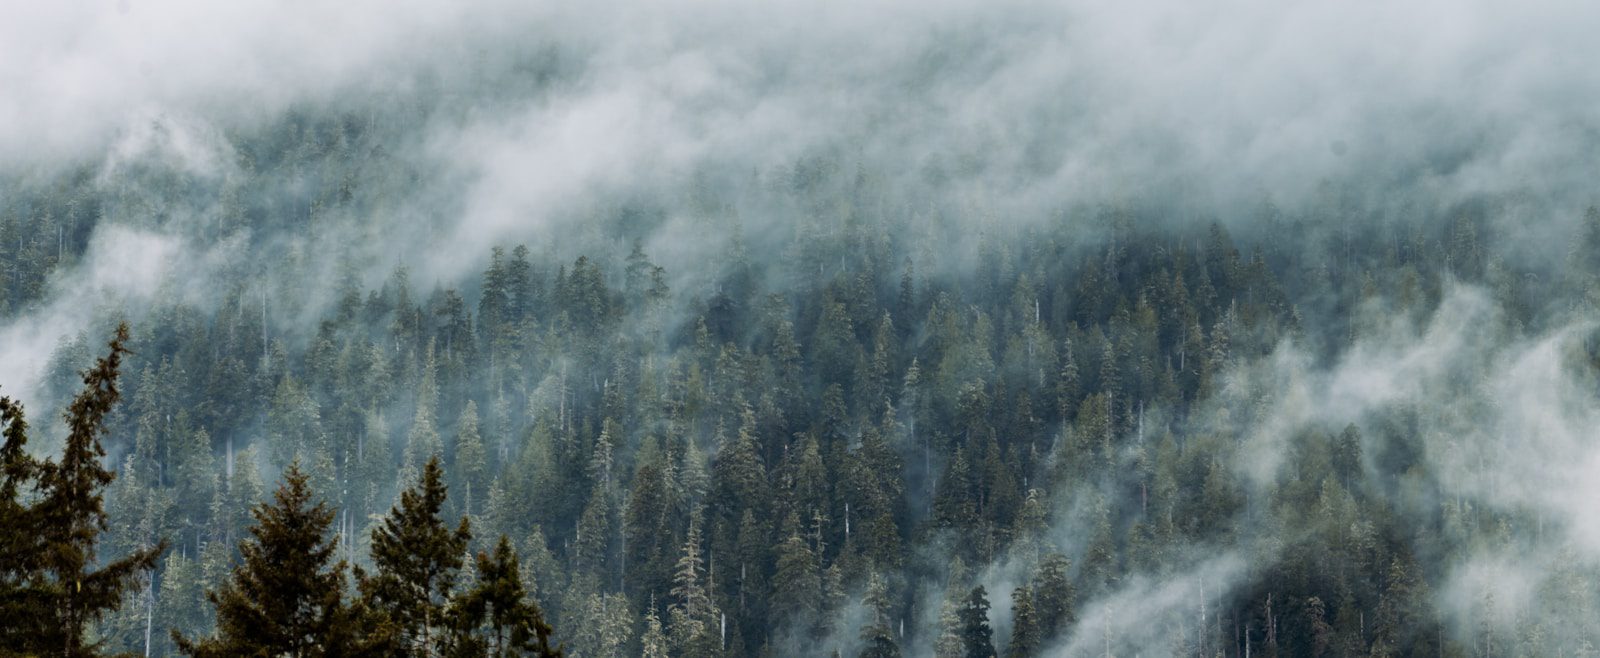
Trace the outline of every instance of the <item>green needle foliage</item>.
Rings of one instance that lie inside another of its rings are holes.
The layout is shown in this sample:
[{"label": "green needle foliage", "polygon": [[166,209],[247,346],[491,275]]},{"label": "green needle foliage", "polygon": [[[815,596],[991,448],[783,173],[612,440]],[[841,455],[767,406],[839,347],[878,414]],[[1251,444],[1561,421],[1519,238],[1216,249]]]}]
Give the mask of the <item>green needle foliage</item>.
[{"label": "green needle foliage", "polygon": [[429,459],[417,484],[400,494],[400,502],[373,533],[372,556],[376,571],[370,576],[358,568],[356,572],[359,589],[373,609],[396,634],[393,656],[434,656],[441,641],[439,632],[455,578],[463,563],[471,536],[468,520],[464,516],[453,532],[439,519],[447,491],[438,455]]},{"label": "green needle foliage", "polygon": [[182,653],[204,657],[243,656],[284,656],[305,657],[336,656],[358,653],[358,612],[344,602],[346,563],[332,560],[336,545],[327,534],[335,513],[323,502],[315,502],[307,477],[296,462],[291,464],[271,504],[262,503],[253,510],[256,525],[250,529],[252,537],[239,544],[242,561],[234,570],[230,581],[207,597],[217,608],[217,635],[197,641],[172,633]]},{"label": "green needle foliage", "polygon": [[98,656],[99,643],[87,638],[88,627],[119,607],[126,593],[141,583],[165,550],[165,542],[136,550],[121,558],[101,565],[96,548],[108,526],[103,504],[103,491],[116,477],[100,463],[105,454],[100,438],[106,431],[106,418],[120,397],[117,381],[128,338],[127,325],[119,325],[108,354],[82,375],[84,387],[63,414],[69,429],[60,461],[37,461],[26,454],[27,426],[21,403],[0,397],[0,422],[5,426],[0,458],[0,525],[5,535],[0,544],[0,652],[28,655]]},{"label": "green needle foliage", "polygon": [[480,553],[476,556],[477,584],[459,595],[451,608],[455,626],[450,643],[452,656],[490,656],[496,658],[516,656],[560,657],[562,650],[551,646],[552,628],[544,621],[541,609],[530,600],[521,580],[517,554],[506,536],[502,534],[492,554]]}]

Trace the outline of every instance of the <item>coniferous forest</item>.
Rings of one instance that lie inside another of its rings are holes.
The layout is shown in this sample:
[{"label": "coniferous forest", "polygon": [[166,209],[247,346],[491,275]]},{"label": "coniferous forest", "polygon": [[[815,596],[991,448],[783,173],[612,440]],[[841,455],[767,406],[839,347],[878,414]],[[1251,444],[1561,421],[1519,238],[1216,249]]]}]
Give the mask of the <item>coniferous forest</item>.
[{"label": "coniferous forest", "polygon": [[[0,56],[68,59],[14,77],[42,110],[1,100],[0,226],[0,655],[737,657],[1370,656],[1585,656],[1600,647],[1600,195],[1593,194],[1592,76],[1564,63],[1585,41],[1558,26],[1582,20],[1553,9],[1519,24],[1546,39],[1541,49],[1482,29],[1500,16],[1476,7],[1438,25],[1408,10],[1240,8],[1275,40],[1216,16],[956,2],[822,17],[776,2],[777,26],[736,6],[667,4],[613,24],[589,11],[414,3],[420,18],[374,18],[365,4],[285,18],[274,4],[149,7],[124,3],[78,42],[51,31],[88,9],[38,10],[39,38],[0,47]],[[215,67],[138,30],[193,17],[300,45],[212,44]],[[159,79],[71,92],[62,80],[119,74],[136,59]],[[1408,44],[1318,25],[1370,22],[1426,27]],[[1337,79],[1278,85],[1330,70]]]}]

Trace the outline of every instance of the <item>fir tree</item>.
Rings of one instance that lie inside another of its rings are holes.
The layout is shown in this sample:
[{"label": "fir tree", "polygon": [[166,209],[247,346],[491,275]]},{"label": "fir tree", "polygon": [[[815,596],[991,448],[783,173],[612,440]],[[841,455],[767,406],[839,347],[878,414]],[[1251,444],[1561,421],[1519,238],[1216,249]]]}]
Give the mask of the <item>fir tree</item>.
[{"label": "fir tree", "polygon": [[[128,336],[126,324],[118,327],[108,353],[82,374],[83,390],[72,400],[64,415],[69,430],[60,461],[36,461],[25,453],[27,425],[21,404],[0,397],[0,422],[5,423],[4,444],[0,449],[0,520],[6,536],[0,546],[0,611],[7,621],[0,625],[0,649],[25,654],[76,656],[97,655],[100,643],[85,636],[88,627],[119,607],[126,596],[154,567],[166,545],[163,540],[101,566],[96,552],[102,535],[109,527],[101,493],[117,477],[100,462],[105,453],[99,438],[107,432],[107,417],[120,397],[118,378]],[[26,486],[38,494],[31,502],[18,499]]]},{"label": "fir tree", "polygon": [[971,590],[958,612],[960,623],[960,634],[965,658],[994,658],[995,654],[992,638],[992,631],[988,619],[989,604],[984,588],[980,585]]},{"label": "fir tree", "polygon": [[865,645],[860,654],[860,658],[898,658],[901,654],[894,638],[891,626],[891,606],[887,583],[881,575],[873,573],[869,580],[865,597],[863,602],[869,616],[867,624],[861,629],[861,639]]},{"label": "fir tree", "polygon": [[206,596],[216,608],[217,626],[214,636],[196,640],[171,632],[181,652],[190,656],[225,657],[250,655],[307,657],[336,656],[357,653],[359,617],[344,600],[346,564],[332,560],[337,546],[327,535],[335,513],[322,502],[316,502],[297,461],[289,466],[271,504],[261,503],[252,512],[256,522],[239,548],[242,560],[234,569],[230,581]]},{"label": "fir tree", "polygon": [[939,614],[938,623],[939,634],[934,643],[934,658],[961,658],[965,655],[962,632],[962,621],[959,615],[956,601],[947,595],[944,600]]},{"label": "fir tree", "polygon": [[656,613],[653,599],[645,612],[645,629],[641,641],[641,658],[668,658],[668,645],[661,621]]},{"label": "fir tree", "polygon": [[682,655],[709,655],[717,645],[714,627],[719,614],[701,578],[704,571],[703,561],[700,557],[701,532],[699,528],[699,515],[697,511],[693,517],[681,556],[677,563],[671,594],[675,599],[669,611],[669,624],[671,637],[676,648]]},{"label": "fir tree", "polygon": [[399,503],[373,532],[371,552],[375,570],[371,577],[357,567],[356,574],[359,589],[374,611],[379,614],[397,635],[396,655],[434,656],[439,640],[437,629],[442,626],[444,609],[471,536],[468,522],[464,517],[453,532],[445,525],[439,516],[447,494],[438,457],[434,456],[426,464],[417,485],[401,493]]},{"label": "fir tree", "polygon": [[1064,555],[1053,552],[1045,556],[1035,577],[1034,604],[1037,614],[1040,639],[1047,640],[1055,638],[1074,621],[1074,593],[1068,574],[1070,563]]},{"label": "fir tree", "polygon": [[818,567],[818,560],[804,539],[798,533],[794,533],[776,548],[776,571],[772,579],[771,607],[776,618],[781,620],[804,621],[812,619],[821,608],[822,582]]},{"label": "fir tree", "polygon": [[32,581],[39,567],[40,549],[37,543],[38,508],[18,498],[21,491],[34,488],[40,464],[26,451],[27,427],[23,406],[8,397],[0,397],[0,424],[4,425],[3,442],[0,446],[0,526],[9,530],[0,534],[0,617],[10,621],[0,625],[0,648],[14,652],[43,650],[40,633],[45,622],[45,593],[37,590]]},{"label": "fir tree", "polygon": [[506,536],[502,534],[492,554],[480,553],[475,558],[476,582],[473,587],[458,594],[452,601],[450,610],[451,630],[447,644],[451,656],[489,656],[495,658],[518,656],[558,657],[562,655],[561,648],[551,646],[552,629],[544,620],[542,612],[524,588],[517,554]]},{"label": "fir tree", "polygon": [[1013,622],[1011,638],[1007,651],[1008,658],[1031,658],[1036,655],[1040,647],[1040,640],[1038,622],[1035,612],[1031,589],[1026,586],[1019,586],[1012,591],[1012,605]]},{"label": "fir tree", "polygon": [[462,512],[469,515],[481,507],[488,495],[488,458],[486,449],[479,432],[479,420],[476,403],[469,400],[459,418],[455,451],[455,485],[462,493]]}]

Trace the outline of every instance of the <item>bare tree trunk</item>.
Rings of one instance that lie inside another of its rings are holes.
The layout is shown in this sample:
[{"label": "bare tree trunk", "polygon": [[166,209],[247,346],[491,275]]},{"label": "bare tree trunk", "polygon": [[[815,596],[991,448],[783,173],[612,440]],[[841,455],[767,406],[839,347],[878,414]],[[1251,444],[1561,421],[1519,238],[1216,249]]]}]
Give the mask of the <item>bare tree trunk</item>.
[{"label": "bare tree trunk", "polygon": [[146,601],[146,613],[147,619],[146,627],[144,631],[144,654],[145,658],[149,658],[150,654],[152,629],[153,625],[153,582],[147,584],[145,597]]}]

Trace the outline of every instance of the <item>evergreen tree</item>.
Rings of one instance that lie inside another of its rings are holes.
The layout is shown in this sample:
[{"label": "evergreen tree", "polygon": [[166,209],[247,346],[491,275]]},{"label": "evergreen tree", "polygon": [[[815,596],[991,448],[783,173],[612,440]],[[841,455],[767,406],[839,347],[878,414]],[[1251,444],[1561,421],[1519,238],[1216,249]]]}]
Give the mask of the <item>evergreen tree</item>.
[{"label": "evergreen tree", "polygon": [[585,658],[618,658],[632,635],[633,616],[627,598],[620,594],[602,594],[591,590],[572,624],[572,654]]},{"label": "evergreen tree", "polygon": [[1037,612],[1039,633],[1041,640],[1055,639],[1074,622],[1074,592],[1068,575],[1070,563],[1064,555],[1052,552],[1045,556],[1034,579],[1034,606]]},{"label": "evergreen tree", "polygon": [[[416,412],[406,441],[402,474],[414,476],[417,465],[442,452],[442,443],[437,430],[435,420],[438,402],[437,369],[434,346],[430,341],[422,367],[421,379],[417,387]],[[401,477],[403,482],[411,477]]]},{"label": "evergreen tree", "polygon": [[1041,642],[1031,589],[1026,586],[1019,586],[1012,591],[1012,609],[1013,623],[1011,637],[1007,652],[1008,658],[1031,658],[1037,655]]},{"label": "evergreen tree", "polygon": [[681,655],[693,656],[710,655],[718,648],[716,629],[719,613],[701,579],[705,569],[700,555],[702,536],[699,527],[699,513],[695,512],[674,576],[672,594],[674,601],[669,611],[669,628],[673,644]]},{"label": "evergreen tree", "polygon": [[125,324],[118,327],[107,354],[81,375],[84,387],[70,403],[64,415],[69,428],[60,461],[36,461],[25,453],[27,424],[21,404],[0,397],[0,422],[4,423],[4,444],[0,448],[0,516],[6,537],[0,543],[0,611],[7,621],[0,625],[0,650],[25,654],[72,656],[97,655],[101,643],[86,636],[89,626],[116,610],[154,567],[165,547],[165,540],[133,550],[124,557],[101,564],[96,550],[108,526],[102,492],[117,476],[100,462],[105,453],[100,439],[107,431],[107,419],[119,397],[118,379],[129,332]]},{"label": "evergreen tree", "polygon": [[26,450],[27,426],[23,406],[8,397],[0,397],[0,424],[4,425],[3,442],[0,446],[0,526],[9,530],[0,534],[0,617],[11,621],[0,625],[0,647],[9,652],[43,651],[42,627],[46,622],[47,595],[32,582],[38,574],[40,551],[36,529],[40,513],[36,506],[18,497],[25,489],[32,491],[41,465]]},{"label": "evergreen tree", "polygon": [[492,554],[480,553],[475,558],[476,580],[474,586],[457,594],[450,606],[450,633],[447,639],[448,654],[452,656],[488,656],[494,658],[518,656],[558,657],[562,655],[560,647],[551,647],[552,628],[544,621],[542,611],[524,589],[517,555],[508,538],[502,534]]},{"label": "evergreen tree", "polygon": [[453,532],[439,518],[447,495],[438,456],[433,456],[425,465],[419,481],[411,488],[401,493],[399,503],[373,532],[371,552],[375,572],[369,576],[359,568],[355,571],[358,587],[371,608],[396,635],[396,656],[431,656],[436,654],[440,641],[438,629],[443,626],[445,608],[471,536],[468,522],[464,517]]},{"label": "evergreen tree", "polygon": [[965,658],[994,658],[996,654],[992,639],[992,630],[989,625],[988,616],[989,605],[984,588],[980,585],[972,589],[958,612],[960,623],[960,634]]},{"label": "evergreen tree", "polygon": [[946,596],[941,607],[938,622],[939,633],[934,644],[934,658],[964,658],[965,654],[962,620],[959,614],[957,601],[952,597]]},{"label": "evergreen tree", "polygon": [[479,431],[479,420],[476,403],[468,401],[458,421],[455,454],[455,486],[463,493],[461,508],[464,514],[471,514],[482,505],[488,495],[488,458],[486,448]]},{"label": "evergreen tree", "polygon": [[776,548],[776,571],[772,579],[771,607],[776,619],[805,622],[814,618],[821,609],[822,582],[817,559],[805,539],[795,532]]},{"label": "evergreen tree", "polygon": [[630,591],[664,595],[670,588],[675,548],[671,524],[674,502],[667,472],[670,466],[663,457],[643,460],[635,472],[624,509],[623,522],[624,559],[627,567],[625,577]]},{"label": "evergreen tree", "polygon": [[869,616],[867,624],[861,628],[861,637],[864,645],[859,658],[898,658],[901,654],[891,627],[891,606],[887,583],[881,575],[873,573],[869,580],[865,597],[863,603]]},{"label": "evergreen tree", "polygon": [[668,658],[668,642],[661,622],[656,613],[653,599],[645,611],[645,629],[641,639],[641,658]]},{"label": "evergreen tree", "polygon": [[333,559],[336,546],[327,535],[335,513],[322,502],[316,502],[298,463],[291,463],[271,503],[261,503],[252,512],[256,524],[250,528],[251,537],[240,543],[241,563],[233,569],[232,578],[218,590],[208,592],[207,599],[216,607],[217,627],[214,636],[198,640],[172,632],[180,651],[190,656],[225,657],[249,655],[311,657],[350,655],[358,649],[360,619],[357,611],[344,601],[346,564]]},{"label": "evergreen tree", "polygon": [[[202,567],[199,562],[172,550],[166,557],[160,580],[158,610],[153,624],[154,628],[174,630],[186,636],[197,636],[206,632],[211,626],[211,621],[206,613]],[[156,635],[153,655],[170,655],[176,651],[167,633]]]}]

